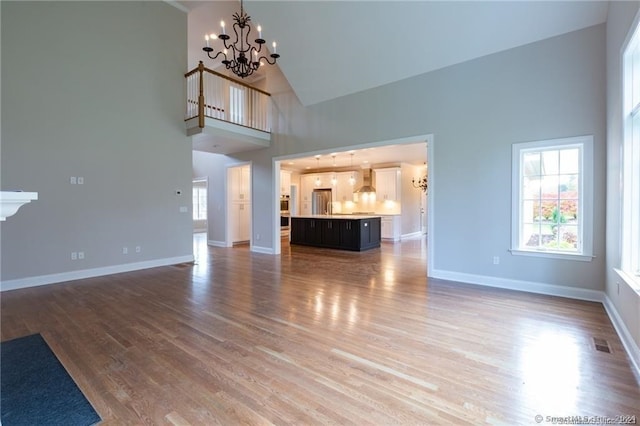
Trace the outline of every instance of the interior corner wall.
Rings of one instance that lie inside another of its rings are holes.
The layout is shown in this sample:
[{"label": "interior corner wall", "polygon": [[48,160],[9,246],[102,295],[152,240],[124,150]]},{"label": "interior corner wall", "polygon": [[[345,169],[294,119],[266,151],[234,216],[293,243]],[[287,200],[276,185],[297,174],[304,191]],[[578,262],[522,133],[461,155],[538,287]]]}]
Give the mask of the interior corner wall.
[{"label": "interior corner wall", "polygon": [[[630,286],[625,285],[613,269],[620,268],[622,259],[621,248],[622,233],[621,214],[622,198],[621,187],[623,131],[622,94],[622,69],[621,50],[635,18],[639,12],[640,2],[633,2],[611,1],[609,5],[606,34],[607,42],[607,161],[606,242],[606,293],[636,345],[640,348],[640,296]],[[620,284],[620,293],[617,285]]]},{"label": "interior corner wall", "polygon": [[[184,73],[186,68],[187,14],[164,2],[41,2],[1,1],[2,104],[1,131],[2,149],[1,170],[2,190],[37,191],[40,197],[0,224],[2,252],[1,267],[3,290],[7,282],[47,282],[96,273],[188,260],[193,258],[191,203],[191,146],[184,129]],[[71,260],[71,252],[84,252],[84,260]],[[84,184],[71,184],[70,177],[83,177]]]},{"label": "interior corner wall", "polygon": [[401,164],[401,203],[402,207],[401,224],[401,235],[409,235],[421,232],[421,222],[420,205],[422,193],[422,189],[416,189],[412,183],[412,179],[416,179],[421,177],[422,167],[405,164]]},{"label": "interior corner wall", "polygon": [[[271,148],[241,155],[244,161],[330,150],[370,143],[427,134],[434,134],[434,157],[429,159],[437,186],[433,193],[434,245],[428,248],[435,252],[432,270],[462,281],[470,277],[485,282],[515,282],[525,290],[541,285],[566,288],[584,294],[593,294],[604,289],[605,226],[605,41],[605,25],[601,24],[491,55],[383,86],[306,107],[302,106],[283,78],[275,71],[270,71],[268,89],[276,106]],[[512,255],[509,250],[511,238],[511,148],[513,143],[566,137],[593,134],[595,166],[594,222],[593,234],[595,258],[589,262]],[[275,223],[273,215],[254,215],[253,230],[271,236]],[[276,201],[270,193],[253,206],[273,206]],[[271,173],[254,174],[254,179],[271,179]],[[493,256],[500,256],[500,265],[493,265]],[[260,167],[272,167],[265,161],[259,161]]]},{"label": "interior corner wall", "polygon": [[225,232],[227,225],[227,200],[226,195],[227,177],[227,171],[228,167],[238,163],[230,157],[224,155],[198,151],[193,151],[192,156],[193,176],[201,177],[208,176],[207,213],[208,215],[207,224],[207,237],[209,244],[225,247],[227,245]]}]

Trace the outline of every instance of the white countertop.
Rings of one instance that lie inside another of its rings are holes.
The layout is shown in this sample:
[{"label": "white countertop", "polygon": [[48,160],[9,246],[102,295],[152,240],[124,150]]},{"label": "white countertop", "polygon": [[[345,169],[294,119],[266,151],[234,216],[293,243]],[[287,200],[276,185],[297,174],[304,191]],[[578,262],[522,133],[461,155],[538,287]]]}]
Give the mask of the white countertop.
[{"label": "white countertop", "polygon": [[366,215],[342,214],[334,214],[332,215],[302,215],[290,216],[293,218],[298,218],[321,219],[332,219],[347,220],[368,219],[372,218],[381,217],[381,215],[374,214]]}]

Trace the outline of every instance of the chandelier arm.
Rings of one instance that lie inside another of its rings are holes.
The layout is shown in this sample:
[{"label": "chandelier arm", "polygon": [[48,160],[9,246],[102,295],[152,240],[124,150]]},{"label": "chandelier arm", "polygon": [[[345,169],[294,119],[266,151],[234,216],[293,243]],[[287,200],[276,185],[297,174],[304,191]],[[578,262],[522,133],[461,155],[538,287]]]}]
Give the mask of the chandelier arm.
[{"label": "chandelier arm", "polygon": [[234,48],[234,43],[227,43],[227,39],[223,39],[223,43],[224,47],[225,48],[229,50]]},{"label": "chandelier arm", "polygon": [[227,60],[227,58],[223,51],[221,50],[222,51],[218,51],[218,53],[214,56],[211,55],[211,52],[207,52],[208,57],[213,60],[217,59],[219,57],[217,56],[223,55],[224,59]]},{"label": "chandelier arm", "polygon": [[[238,40],[241,40],[241,52],[246,53],[250,51],[252,47],[251,43],[249,41],[249,35],[251,32],[251,26],[248,25],[246,26],[247,30],[246,36],[245,33],[244,35],[242,30],[241,35],[245,36],[243,37],[238,37]],[[248,48],[244,49],[244,43],[246,43],[247,47]]]},{"label": "chandelier arm", "polygon": [[[245,50],[244,45],[245,40],[242,36],[244,31],[242,27],[238,23],[234,23],[233,26],[234,32],[236,36],[236,41],[232,45],[232,46],[236,52],[241,53],[239,52],[245,53],[249,50],[250,46],[247,38],[247,44],[248,46]],[[248,26],[249,29],[247,33],[247,37],[250,31],[250,27]],[[238,28],[240,28],[240,36],[238,33]],[[238,48],[238,42],[240,42],[240,46]]]},{"label": "chandelier arm", "polygon": [[214,49],[209,46],[209,40],[208,36],[205,37],[207,44],[203,49],[209,58],[214,60],[222,55],[223,58],[222,63],[235,74],[242,78],[250,76],[255,71],[259,69],[262,60],[271,65],[275,64],[280,55],[276,53],[268,54],[261,56],[262,46],[265,42],[261,35],[261,31],[258,31],[258,37],[254,41],[257,47],[252,44],[250,40],[252,29],[250,24],[251,20],[250,16],[245,13],[242,0],[240,0],[241,5],[240,12],[233,15],[234,24],[232,26],[236,41],[230,42],[231,37],[224,33],[224,25],[223,23],[222,33],[217,38],[222,40],[224,48],[217,52],[215,56],[211,55]]},{"label": "chandelier arm", "polygon": [[280,55],[275,56],[273,56],[277,54],[273,54],[272,53],[271,58],[273,58],[273,61],[270,61],[268,57],[264,56],[262,56],[260,57],[258,62],[263,59],[265,59],[268,64],[273,65],[275,64],[277,59],[279,56]]}]

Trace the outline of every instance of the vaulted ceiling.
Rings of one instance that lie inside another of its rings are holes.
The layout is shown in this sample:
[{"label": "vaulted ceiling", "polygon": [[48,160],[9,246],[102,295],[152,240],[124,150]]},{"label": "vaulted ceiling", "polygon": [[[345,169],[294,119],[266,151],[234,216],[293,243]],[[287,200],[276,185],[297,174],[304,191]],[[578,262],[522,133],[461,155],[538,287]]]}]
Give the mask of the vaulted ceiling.
[{"label": "vaulted ceiling", "polygon": [[[587,0],[565,1],[520,0],[514,1],[384,1],[378,0],[360,1],[310,1],[306,0],[290,1],[246,0],[243,5],[251,17],[253,25],[261,25],[269,47],[273,39],[278,41],[278,65],[302,104],[307,106],[383,85],[470,60],[606,22],[608,2]],[[202,59],[210,69],[219,65],[208,59],[202,50],[205,34],[219,33],[221,19],[231,26],[231,16],[240,10],[240,1],[232,0],[179,2],[189,10],[189,65],[191,70]],[[426,161],[426,150],[420,142],[413,146],[396,149],[359,150],[355,157],[356,165],[366,161],[370,164],[393,161],[421,164]],[[283,167],[303,171],[308,167],[317,167],[316,157],[297,158],[294,164],[283,163]],[[338,153],[338,163],[351,157],[346,153]],[[323,164],[333,161],[328,153],[322,157]]]},{"label": "vaulted ceiling", "polygon": [[[279,66],[301,102],[306,106],[365,90],[494,53],[606,22],[608,2],[596,1],[327,1],[283,1],[247,0],[244,5],[254,24],[262,26],[264,39],[278,41]],[[191,11],[189,19],[189,50],[190,66],[206,58],[202,50],[204,33],[218,32],[220,19],[230,22],[230,16],[240,8],[238,1],[183,1]]]}]

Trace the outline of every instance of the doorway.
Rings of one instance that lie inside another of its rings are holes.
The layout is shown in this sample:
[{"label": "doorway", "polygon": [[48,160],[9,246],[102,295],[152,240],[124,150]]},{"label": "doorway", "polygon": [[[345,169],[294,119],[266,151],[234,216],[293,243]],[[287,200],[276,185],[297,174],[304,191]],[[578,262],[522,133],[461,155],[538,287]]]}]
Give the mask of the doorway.
[{"label": "doorway", "polygon": [[[393,235],[394,241],[404,238],[422,238],[430,249],[427,253],[430,260],[428,267],[432,268],[434,248],[433,243],[433,191],[434,185],[432,165],[429,160],[433,158],[434,138],[432,134],[425,134],[415,136],[356,145],[273,158],[275,188],[280,188],[279,178],[281,165],[286,163],[287,169],[293,172],[291,181],[299,185],[296,192],[297,200],[290,199],[291,207],[299,210],[293,215],[311,214],[311,202],[306,202],[309,192],[320,186],[317,182],[322,180],[317,176],[327,176],[323,186],[333,187],[332,172],[333,176],[346,173],[350,184],[356,188],[362,185],[362,174],[352,171],[366,168],[375,169],[378,176],[379,169],[392,168],[402,169],[403,183],[389,179],[376,179],[375,183],[380,203],[374,209],[376,214],[388,216],[400,215],[400,211],[409,212],[398,219],[394,217]],[[402,188],[410,185],[413,177],[417,178],[428,177],[428,191],[411,189],[411,194],[403,193]],[[355,196],[353,202],[340,206],[337,201],[334,212],[338,214],[352,214],[360,209]],[[280,254],[279,222],[274,224],[274,242],[274,254]],[[339,200],[348,200],[354,189],[347,191],[347,197],[338,195]],[[383,204],[381,200],[390,193],[397,198],[385,198]],[[275,218],[280,217],[276,205]],[[430,173],[425,172],[428,164]],[[391,237],[385,237],[388,242]],[[390,189],[395,188],[395,193]]]},{"label": "doorway", "polygon": [[205,233],[205,240],[208,226],[208,179],[204,177],[202,178],[197,178],[192,181],[193,188],[192,189],[192,200],[193,204],[192,208],[193,214],[193,233]]},{"label": "doorway", "polygon": [[228,198],[227,207],[227,220],[226,236],[227,246],[231,247],[235,245],[246,244],[250,243],[252,231],[251,212],[252,208],[251,183],[251,167],[249,163],[244,165],[229,167],[227,170],[227,194]]}]

